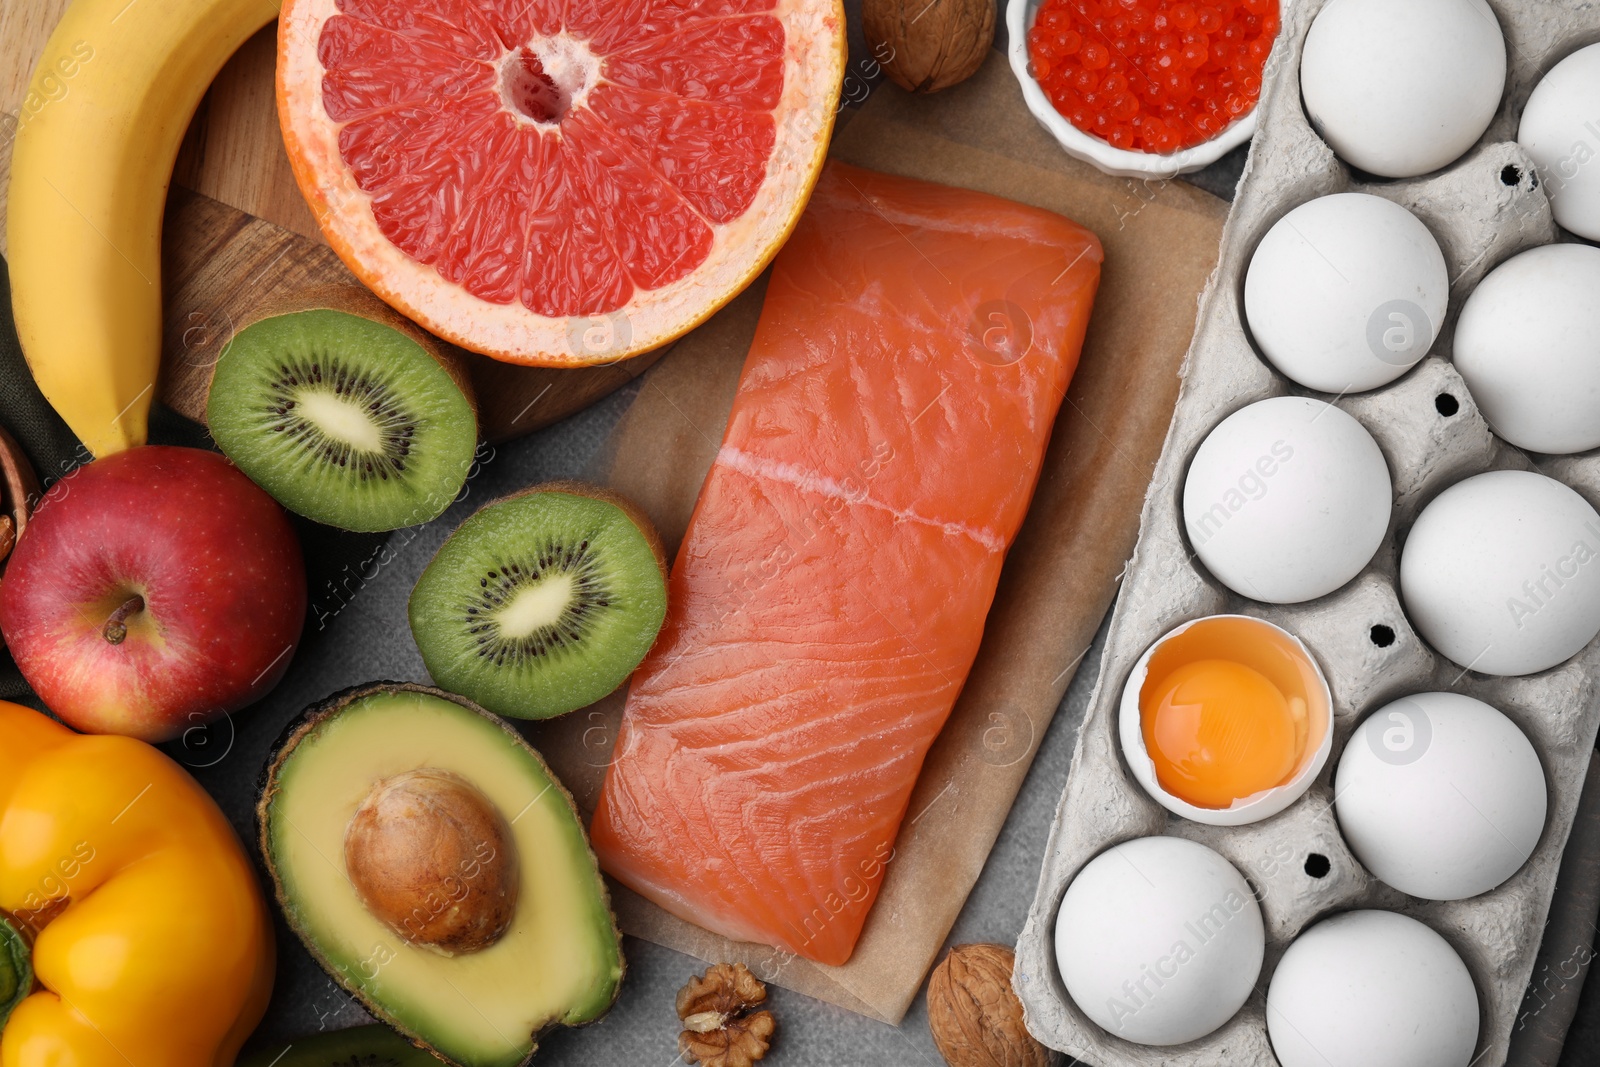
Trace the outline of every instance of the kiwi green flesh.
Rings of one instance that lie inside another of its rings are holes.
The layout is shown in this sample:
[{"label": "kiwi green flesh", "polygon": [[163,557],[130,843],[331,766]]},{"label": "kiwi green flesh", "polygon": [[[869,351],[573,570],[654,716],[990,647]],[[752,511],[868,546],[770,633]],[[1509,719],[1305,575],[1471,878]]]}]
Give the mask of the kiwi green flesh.
[{"label": "kiwi green flesh", "polygon": [[441,1067],[441,1061],[430,1053],[417,1047],[386,1024],[373,1024],[365,1026],[321,1033],[289,1042],[276,1042],[239,1061],[239,1067]]},{"label": "kiwi green flesh", "polygon": [[648,538],[620,506],[576,493],[543,491],[503,500],[481,509],[452,534],[420,577],[409,601],[409,621],[425,664],[436,683],[498,713],[519,718],[547,718],[589,705],[618,688],[651,649],[666,614],[666,583]]},{"label": "kiwi green flesh", "polygon": [[415,340],[387,325],[338,310],[313,309],[263,319],[236,333],[216,366],[207,406],[207,422],[218,447],[248,476],[287,508],[314,520],[353,531],[379,532],[422,523],[438,516],[461,491],[477,445],[477,427],[473,407],[446,370]]}]

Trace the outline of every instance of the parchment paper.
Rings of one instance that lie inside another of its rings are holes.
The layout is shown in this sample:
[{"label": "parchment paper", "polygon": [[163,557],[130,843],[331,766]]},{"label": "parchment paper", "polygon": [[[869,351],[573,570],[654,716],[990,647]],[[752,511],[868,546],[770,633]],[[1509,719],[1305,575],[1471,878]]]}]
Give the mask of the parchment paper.
[{"label": "parchment paper", "polygon": [[[1032,508],[1006,563],[976,664],[950,719],[925,763],[880,894],[852,959],[840,968],[817,965],[767,948],[733,943],[684,923],[613,883],[613,903],[624,931],[709,961],[743,961],[766,980],[886,1022],[898,1023],[918,990],[995,841],[1049,721],[1111,600],[1136,536],[1139,512],[1171,416],[1200,291],[1214,266],[1226,204],[1184,183],[1110,178],[1067,157],[1029,115],[1003,57],[997,52],[972,81],[934,97],[915,98],[885,83],[835,135],[831,154],[856,165],[988,192],[1057,211],[1098,233],[1106,252],[1102,280],[1082,359],[1059,417]],[[602,476],[653,516],[672,556],[720,442],[765,291],[764,278],[688,338],[645,378],[641,393],[613,437]],[[586,812],[593,811],[624,700],[616,695],[600,705],[542,726],[532,735]]]}]

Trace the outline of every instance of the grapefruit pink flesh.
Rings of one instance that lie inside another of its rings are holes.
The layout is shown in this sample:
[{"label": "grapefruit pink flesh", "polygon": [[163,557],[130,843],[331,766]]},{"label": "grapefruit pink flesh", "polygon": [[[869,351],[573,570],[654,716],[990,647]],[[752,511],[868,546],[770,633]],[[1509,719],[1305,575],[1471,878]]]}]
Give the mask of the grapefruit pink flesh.
[{"label": "grapefruit pink flesh", "polygon": [[[496,322],[528,312],[527,331],[561,337],[533,320],[621,314],[625,333],[638,334],[643,306],[684,304],[681,291],[650,298],[657,290],[695,288],[697,272],[717,276],[716,303],[676,330],[681,333],[743,287],[786,236],[814,178],[834,104],[803,64],[832,65],[834,55],[798,51],[817,37],[834,5],[814,0],[376,0],[289,0],[280,34],[280,103],[290,159],[332,245],[378,293],[429,328],[486,353],[527,362],[585,362],[474,339],[465,315],[477,301],[503,309]],[[293,113],[314,74],[315,115]],[[775,176],[792,203],[759,203]],[[296,38],[314,32],[314,49]],[[411,262],[398,270],[392,252]]]}]

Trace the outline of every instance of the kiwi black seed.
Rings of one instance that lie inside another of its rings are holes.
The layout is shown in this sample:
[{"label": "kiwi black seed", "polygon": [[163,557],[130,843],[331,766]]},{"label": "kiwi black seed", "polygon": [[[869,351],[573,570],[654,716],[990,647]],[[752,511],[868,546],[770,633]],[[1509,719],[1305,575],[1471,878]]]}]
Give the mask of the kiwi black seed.
[{"label": "kiwi black seed", "polygon": [[246,474],[292,511],[343,529],[377,532],[425,522],[440,514],[460,492],[477,446],[476,410],[430,338],[387,321],[334,308],[316,307],[263,318],[235,334],[217,365],[208,400],[207,421],[218,446]]},{"label": "kiwi black seed", "polygon": [[544,719],[591,704],[620,686],[653,645],[666,613],[665,562],[655,530],[637,508],[603,489],[559,482],[490,504],[468,519],[442,546],[417,583],[408,605],[411,627],[423,660],[436,683],[502,715]]}]

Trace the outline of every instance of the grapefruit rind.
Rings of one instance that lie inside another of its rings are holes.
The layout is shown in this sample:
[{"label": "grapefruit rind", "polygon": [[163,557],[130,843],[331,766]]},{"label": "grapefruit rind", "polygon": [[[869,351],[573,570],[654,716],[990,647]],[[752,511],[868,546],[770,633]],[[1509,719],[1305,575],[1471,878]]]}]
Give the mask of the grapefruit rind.
[{"label": "grapefruit rind", "polygon": [[384,301],[436,335],[462,347],[505,362],[542,366],[571,367],[617,362],[670,343],[704,321],[745,288],[769,263],[796,225],[820,173],[836,113],[846,62],[845,18],[840,0],[778,0],[772,12],[785,26],[784,91],[773,113],[777,132],[764,181],[744,214],[713,227],[713,246],[704,263],[682,278],[658,289],[638,289],[625,306],[604,316],[543,317],[517,302],[499,304],[481,299],[404,253],[378,228],[370,194],[361,189],[339,150],[340,128],[324,109],[318,44],[324,23],[339,12],[337,0],[286,0],[280,16],[276,91],[281,129],[296,180],[330,247],[357,276]]}]

